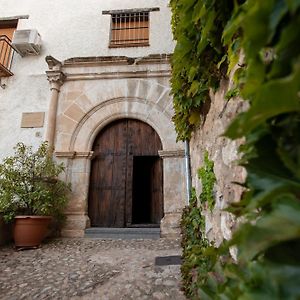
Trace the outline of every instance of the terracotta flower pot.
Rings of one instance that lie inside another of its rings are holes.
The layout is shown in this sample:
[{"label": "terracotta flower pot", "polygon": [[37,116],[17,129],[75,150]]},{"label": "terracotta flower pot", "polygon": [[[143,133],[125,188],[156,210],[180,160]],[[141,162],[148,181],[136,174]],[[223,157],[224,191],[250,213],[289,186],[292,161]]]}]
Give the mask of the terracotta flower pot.
[{"label": "terracotta flower pot", "polygon": [[13,236],[14,234],[15,247],[38,247],[46,236],[50,222],[53,217],[47,216],[16,216],[15,218],[14,231]]}]

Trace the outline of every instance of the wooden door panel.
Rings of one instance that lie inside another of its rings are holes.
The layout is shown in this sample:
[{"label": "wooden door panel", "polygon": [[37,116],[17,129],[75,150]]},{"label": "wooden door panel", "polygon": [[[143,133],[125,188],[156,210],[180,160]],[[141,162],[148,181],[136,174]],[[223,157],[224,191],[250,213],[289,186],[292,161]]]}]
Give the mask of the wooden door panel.
[{"label": "wooden door panel", "polygon": [[146,124],[140,121],[136,120],[128,120],[128,142],[129,152],[136,156],[158,156],[158,150],[162,149],[161,143],[159,137],[153,128]]},{"label": "wooden door panel", "polygon": [[[154,181],[148,184],[152,185],[149,190],[151,194],[150,198],[156,202],[150,205],[151,222],[159,224],[162,215],[162,186],[161,161],[158,156],[158,150],[162,149],[161,143],[159,137],[152,127],[140,121],[128,119],[124,119],[112,123],[103,129],[96,138],[93,146],[94,158],[92,162],[89,193],[89,214],[92,226],[109,227],[119,227],[130,226],[132,222],[133,172],[133,160],[135,156],[146,156],[157,157],[158,164],[154,164],[152,174],[148,176]],[[149,167],[144,168],[149,172]]]},{"label": "wooden door panel", "polygon": [[126,190],[125,203],[126,207],[125,208],[126,226],[130,226],[132,223],[132,195],[133,183],[132,184],[133,177],[133,155],[131,155],[128,153],[126,161],[127,162],[126,171]]},{"label": "wooden door panel", "polygon": [[93,149],[95,158],[92,162],[92,166],[90,186],[89,207],[89,214],[92,226],[109,227],[123,227],[125,222],[124,208],[125,206],[126,152],[126,136],[124,133],[124,123],[118,123],[113,126],[109,126],[102,131],[95,140]]},{"label": "wooden door panel", "polygon": [[114,155],[113,158],[112,172],[111,193],[111,199],[108,200],[110,204],[109,209],[106,213],[109,217],[108,216],[109,222],[108,227],[125,227],[125,213],[126,179],[126,155],[122,155]]},{"label": "wooden door panel", "polygon": [[163,189],[162,191],[163,183],[162,162],[162,158],[156,158],[153,164],[151,172],[151,185],[152,189],[151,210],[151,219],[152,223],[159,224],[160,221],[163,217]]}]

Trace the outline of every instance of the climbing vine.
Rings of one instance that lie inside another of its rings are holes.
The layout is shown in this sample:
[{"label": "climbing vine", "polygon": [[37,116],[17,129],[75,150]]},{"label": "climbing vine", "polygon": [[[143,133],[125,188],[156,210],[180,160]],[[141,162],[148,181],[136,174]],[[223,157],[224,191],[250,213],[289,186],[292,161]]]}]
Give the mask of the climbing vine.
[{"label": "climbing vine", "polygon": [[216,179],[213,168],[214,168],[214,162],[209,159],[207,150],[206,152],[205,150],[204,159],[204,165],[198,171],[198,176],[201,181],[202,185],[202,191],[199,197],[202,204],[204,206],[206,202],[210,211],[212,211],[214,207],[215,203],[215,200],[213,192],[214,185],[216,181]]},{"label": "climbing vine", "polygon": [[[247,178],[244,184],[246,192],[240,202],[231,204],[228,210],[243,220],[230,241],[226,241],[218,248],[200,252],[209,259],[207,271],[197,288],[197,293],[187,296],[203,299],[300,299],[300,94],[300,0],[255,0],[237,1],[189,0],[171,0],[170,4],[173,12],[173,31],[177,44],[174,55],[172,85],[175,112],[174,120],[179,139],[189,138],[202,106],[209,98],[208,89],[216,89],[223,74],[233,71],[239,59],[243,58],[233,77],[235,93],[228,93],[227,100],[238,94],[249,103],[249,110],[238,115],[225,132],[230,139],[244,138],[245,142],[240,149],[242,156],[241,162],[247,170]],[[229,250],[233,245],[239,251],[235,262],[229,254]],[[205,59],[206,52],[210,54],[209,59]]]},{"label": "climbing vine", "polygon": [[205,220],[202,214],[202,209],[197,204],[197,197],[194,188],[191,193],[192,195],[190,204],[184,209],[181,220],[181,228],[182,238],[181,243],[183,250],[182,256],[183,258],[183,262],[181,268],[183,287],[185,294],[189,297],[193,297],[198,287],[205,283],[206,272],[212,268],[212,263],[209,258],[205,255],[205,251],[211,245],[205,235]]},{"label": "climbing vine", "polygon": [[217,90],[220,80],[226,75],[227,65],[226,57],[224,57],[225,48],[221,40],[222,31],[231,16],[231,12],[233,8],[233,2],[229,0],[217,1],[219,0],[171,0],[170,5],[172,12],[172,25],[174,38],[177,42],[172,60],[172,75],[171,82],[175,114],[174,113],[173,119],[179,140],[189,139],[193,128],[200,122],[200,114],[203,109],[204,103],[209,101],[209,89]]},{"label": "climbing vine", "polygon": [[194,298],[197,294],[198,289],[206,282],[207,272],[210,271],[215,263],[216,256],[212,257],[209,253],[214,253],[214,248],[212,243],[205,237],[205,219],[204,212],[208,206],[211,211],[214,206],[213,188],[216,180],[213,169],[213,162],[209,159],[207,150],[204,155],[204,165],[198,171],[198,176],[201,181],[202,187],[202,191],[199,197],[199,203],[194,187],[191,192],[191,200],[189,205],[184,210],[182,215],[181,224],[183,256],[183,263],[181,269],[182,274],[183,286],[185,293],[188,297]]}]

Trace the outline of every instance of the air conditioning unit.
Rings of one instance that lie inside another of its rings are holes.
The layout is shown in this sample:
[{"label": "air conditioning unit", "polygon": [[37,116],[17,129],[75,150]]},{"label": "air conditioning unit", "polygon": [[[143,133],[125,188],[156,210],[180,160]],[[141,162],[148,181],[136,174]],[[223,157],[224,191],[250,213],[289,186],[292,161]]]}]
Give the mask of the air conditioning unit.
[{"label": "air conditioning unit", "polygon": [[21,56],[32,55],[37,55],[40,53],[41,45],[41,37],[37,30],[35,29],[31,29],[29,30],[16,30],[14,33],[13,37],[12,44]]}]

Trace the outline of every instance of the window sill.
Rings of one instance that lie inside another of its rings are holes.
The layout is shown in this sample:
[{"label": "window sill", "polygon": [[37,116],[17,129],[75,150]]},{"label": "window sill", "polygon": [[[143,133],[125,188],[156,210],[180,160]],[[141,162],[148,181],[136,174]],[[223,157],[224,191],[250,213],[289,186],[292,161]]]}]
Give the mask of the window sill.
[{"label": "window sill", "polygon": [[135,44],[109,44],[109,48],[120,48],[135,47],[147,47],[151,45],[148,43],[137,43]]}]

